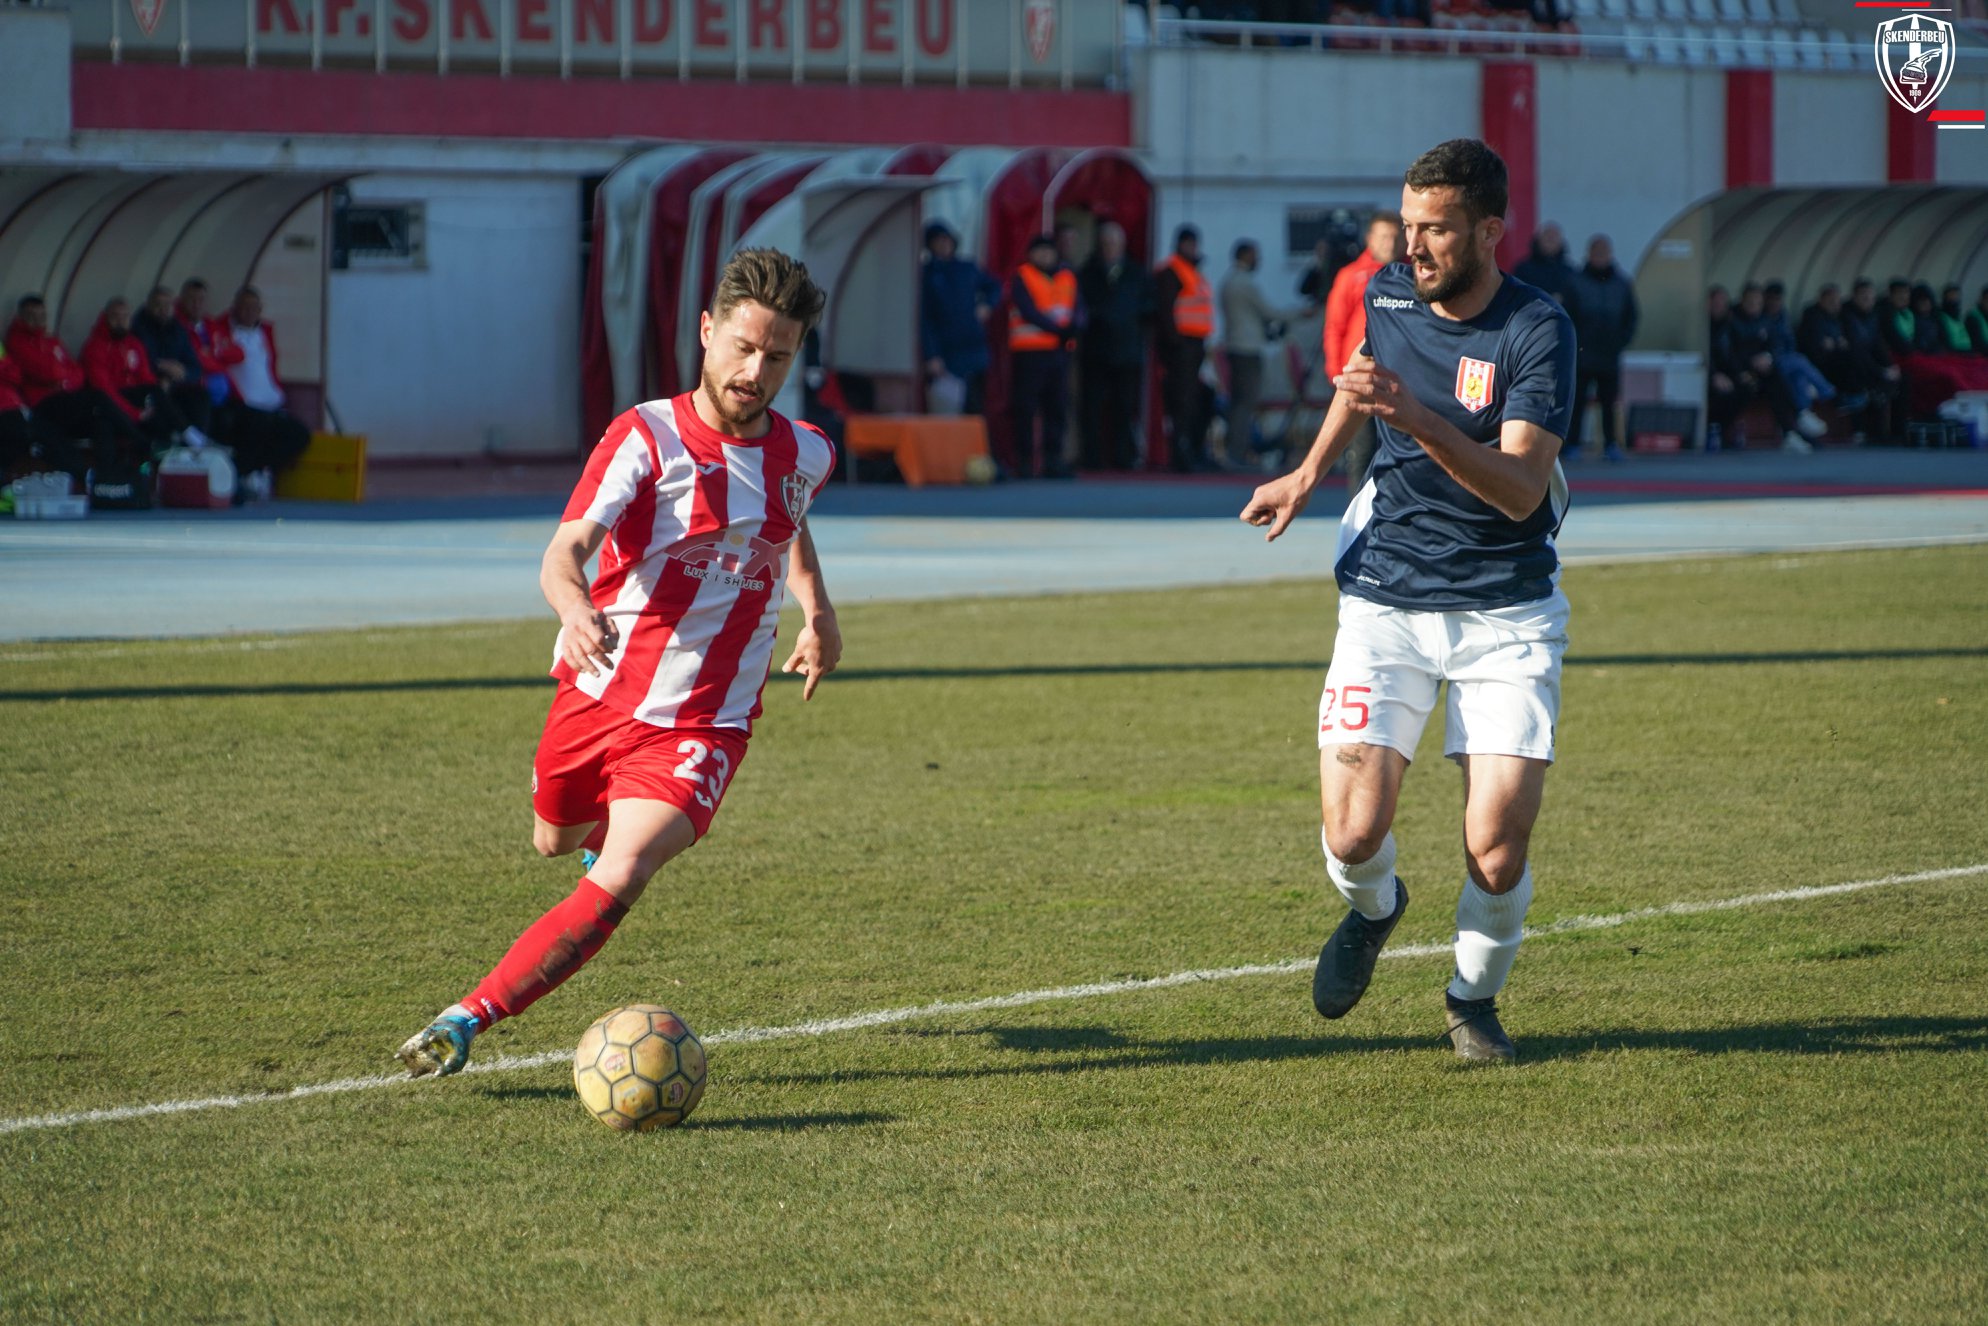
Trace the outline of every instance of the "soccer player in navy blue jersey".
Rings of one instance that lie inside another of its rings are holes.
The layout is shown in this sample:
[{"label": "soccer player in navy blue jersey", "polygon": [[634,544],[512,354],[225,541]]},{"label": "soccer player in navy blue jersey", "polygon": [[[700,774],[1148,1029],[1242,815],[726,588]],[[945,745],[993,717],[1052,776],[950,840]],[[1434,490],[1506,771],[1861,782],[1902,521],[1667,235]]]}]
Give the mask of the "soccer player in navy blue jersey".
[{"label": "soccer player in navy blue jersey", "polygon": [[1328,875],[1352,909],[1320,953],[1314,1002],[1328,1019],[1346,1015],[1366,991],[1379,953],[1407,906],[1391,830],[1402,780],[1443,684],[1447,683],[1445,753],[1464,770],[1465,878],[1456,911],[1455,972],[1446,992],[1446,1030],[1460,1058],[1509,1062],[1517,1052],[1498,1020],[1495,1002],[1515,959],[1534,886],[1526,855],[1553,755],[1568,612],[1552,541],[1568,503],[1558,455],[1573,412],[1575,338],[1568,316],[1552,297],[1498,271],[1494,255],[1505,230],[1508,185],[1504,162],[1481,141],[1458,138],[1423,153],[1405,173],[1402,204],[1407,259],[1379,270],[1366,288],[1366,341],[1339,370],[1333,402],[1307,458],[1293,473],[1258,487],[1241,517],[1276,539],[1297,516],[1364,418],[1374,419],[1379,440],[1370,476],[1342,519],[1335,573],[1340,592],[1338,631],[1319,709],[1324,853]]}]

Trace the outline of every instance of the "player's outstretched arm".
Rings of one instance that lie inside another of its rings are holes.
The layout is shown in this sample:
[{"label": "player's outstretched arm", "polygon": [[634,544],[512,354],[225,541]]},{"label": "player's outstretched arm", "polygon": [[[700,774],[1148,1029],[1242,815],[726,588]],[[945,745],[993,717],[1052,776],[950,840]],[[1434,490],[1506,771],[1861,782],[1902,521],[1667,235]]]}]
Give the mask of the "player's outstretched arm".
[{"label": "player's outstretched arm", "polygon": [[589,519],[564,521],[555,532],[541,563],[541,589],[562,624],[558,649],[565,663],[589,677],[613,668],[609,656],[618,644],[616,627],[592,602],[586,575],[587,566],[609,531]]},{"label": "player's outstretched arm", "polygon": [[783,673],[801,672],[806,676],[802,700],[810,700],[821,678],[834,670],[841,657],[842,642],[833,606],[829,600],[818,556],[805,520],[799,526],[790,561],[786,585],[803,613],[803,626],[796,640],[794,651],[782,668]]},{"label": "player's outstretched arm", "polygon": [[1272,541],[1279,537],[1299,514],[1346,445],[1362,420],[1336,392],[1309,452],[1297,468],[1290,473],[1259,486],[1241,513],[1241,519],[1252,526],[1269,526],[1265,541]]}]

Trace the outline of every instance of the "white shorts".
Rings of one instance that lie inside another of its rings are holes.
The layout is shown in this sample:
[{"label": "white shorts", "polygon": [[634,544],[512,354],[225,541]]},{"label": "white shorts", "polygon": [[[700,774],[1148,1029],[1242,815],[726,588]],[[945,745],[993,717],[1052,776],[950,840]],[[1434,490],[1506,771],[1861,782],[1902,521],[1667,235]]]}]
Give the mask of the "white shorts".
[{"label": "white shorts", "polygon": [[1569,603],[1558,588],[1549,598],[1504,608],[1478,611],[1411,611],[1344,594],[1339,598],[1339,626],[1319,710],[1319,745],[1368,744],[1389,747],[1412,759],[1444,680],[1449,683],[1444,754],[1455,760],[1466,754],[1497,754],[1552,761],[1560,692],[1561,661],[1566,647]]}]

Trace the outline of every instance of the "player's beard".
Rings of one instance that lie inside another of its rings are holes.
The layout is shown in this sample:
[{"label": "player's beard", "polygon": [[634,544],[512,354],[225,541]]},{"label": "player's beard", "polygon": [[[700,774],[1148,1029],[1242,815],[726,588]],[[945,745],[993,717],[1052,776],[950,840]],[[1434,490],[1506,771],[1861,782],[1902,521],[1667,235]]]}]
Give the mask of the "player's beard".
[{"label": "player's beard", "polygon": [[[719,382],[707,368],[701,375],[702,390],[721,418],[735,427],[744,428],[756,422],[767,410],[768,402],[763,392],[750,402],[741,403],[732,396],[727,385]],[[750,384],[737,384],[756,391],[760,389]]]},{"label": "player's beard", "polygon": [[1476,284],[1484,270],[1484,262],[1474,247],[1465,250],[1448,273],[1438,271],[1426,287],[1418,273],[1414,279],[1415,294],[1425,305],[1448,301],[1466,292]]}]

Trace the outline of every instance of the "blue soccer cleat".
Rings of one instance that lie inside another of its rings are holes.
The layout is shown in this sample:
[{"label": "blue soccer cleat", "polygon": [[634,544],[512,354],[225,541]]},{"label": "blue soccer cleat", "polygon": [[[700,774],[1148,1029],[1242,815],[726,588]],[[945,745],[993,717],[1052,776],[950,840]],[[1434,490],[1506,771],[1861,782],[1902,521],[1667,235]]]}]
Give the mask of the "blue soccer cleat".
[{"label": "blue soccer cleat", "polygon": [[600,858],[598,853],[589,849],[582,848],[579,853],[584,873],[590,874]]},{"label": "blue soccer cleat", "polygon": [[407,1040],[397,1052],[397,1056],[406,1067],[411,1077],[434,1075],[447,1076],[459,1071],[467,1064],[471,1042],[480,1028],[473,1017],[461,1013],[445,1012],[426,1028]]}]

